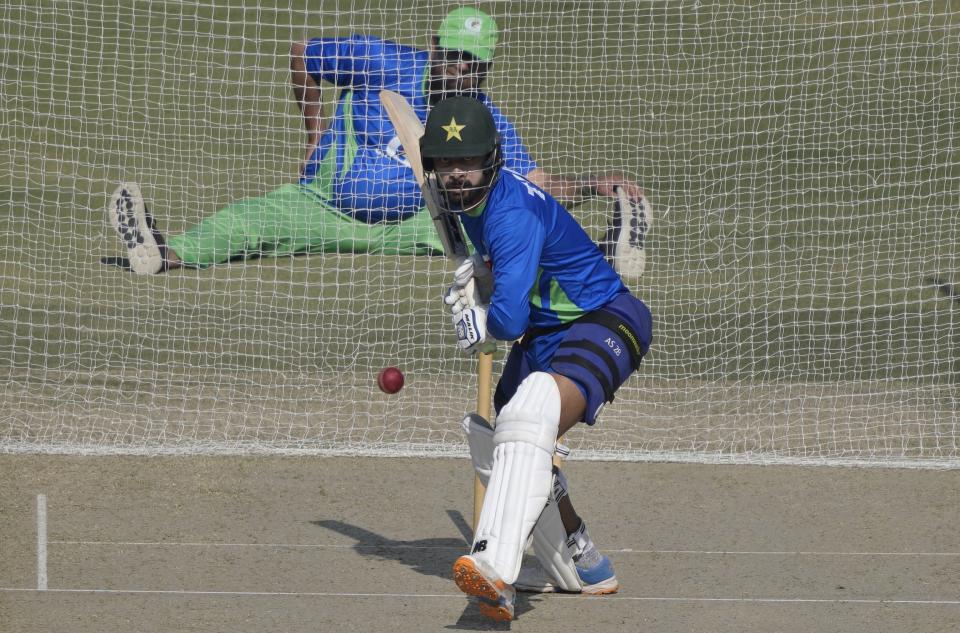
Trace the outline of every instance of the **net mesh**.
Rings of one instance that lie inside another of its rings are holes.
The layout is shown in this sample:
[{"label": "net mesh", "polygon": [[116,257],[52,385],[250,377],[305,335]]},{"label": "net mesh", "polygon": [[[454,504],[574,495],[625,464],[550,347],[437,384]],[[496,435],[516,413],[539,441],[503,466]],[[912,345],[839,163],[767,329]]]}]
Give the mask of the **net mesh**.
[{"label": "net mesh", "polygon": [[[755,3],[540,1],[480,3],[501,27],[501,41],[487,87],[543,169],[569,175],[620,171],[644,184],[655,213],[645,275],[628,282],[655,313],[655,342],[650,354],[595,427],[570,433],[575,458],[958,466],[959,290],[957,192],[958,18],[948,2],[865,3],[849,1]],[[138,181],[163,232],[175,236],[235,200],[260,196],[294,182],[306,149],[301,116],[290,91],[290,43],[312,37],[363,33],[422,48],[453,2],[247,2],[12,0],[0,7],[0,65],[3,172],[0,197],[0,450],[110,453],[299,452],[405,455],[465,453],[456,421],[474,406],[474,361],[458,356],[439,298],[452,269],[442,258],[334,253],[260,259],[146,278],[99,264],[99,256],[121,254],[122,246],[105,222],[105,204],[118,181]],[[573,210],[592,237],[600,238],[610,213],[610,201],[595,200]],[[376,372],[391,364],[405,370],[408,386],[394,397],[376,391]],[[328,110],[337,93],[323,87]]]}]

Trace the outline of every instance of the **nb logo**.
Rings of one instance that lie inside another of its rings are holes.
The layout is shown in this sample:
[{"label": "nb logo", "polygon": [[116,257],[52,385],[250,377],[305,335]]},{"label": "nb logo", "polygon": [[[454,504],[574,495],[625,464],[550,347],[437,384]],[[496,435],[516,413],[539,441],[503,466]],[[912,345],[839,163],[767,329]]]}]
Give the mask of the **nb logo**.
[{"label": "nb logo", "polygon": [[474,545],[472,549],[471,553],[475,553],[485,551],[487,546],[487,540],[481,540]]}]

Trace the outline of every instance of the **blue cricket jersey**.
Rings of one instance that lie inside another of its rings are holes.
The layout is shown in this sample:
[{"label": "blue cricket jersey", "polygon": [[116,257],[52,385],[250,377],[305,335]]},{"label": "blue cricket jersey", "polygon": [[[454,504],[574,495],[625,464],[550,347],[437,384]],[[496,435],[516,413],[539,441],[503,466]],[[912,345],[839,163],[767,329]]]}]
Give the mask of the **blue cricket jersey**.
[{"label": "blue cricket jersey", "polygon": [[476,249],[492,262],[494,290],[489,306],[487,327],[492,336],[500,340],[517,340],[528,328],[554,326],[569,322],[606,305],[622,294],[629,292],[619,276],[608,263],[599,248],[564,207],[548,194],[514,171],[504,169],[482,210],[472,215],[464,213],[460,216],[467,234]]},{"label": "blue cricket jersey", "polygon": [[[330,126],[323,134],[301,181],[343,211],[363,221],[399,220],[408,217],[423,207],[422,195],[390,120],[379,99],[380,89],[388,89],[403,95],[411,105],[421,121],[425,122],[430,109],[426,90],[429,77],[429,52],[373,37],[356,35],[342,38],[316,38],[309,42],[306,51],[306,68],[315,81],[333,84],[341,89]],[[537,167],[513,126],[484,93],[476,95],[490,110],[502,139],[505,165],[525,175]]]}]

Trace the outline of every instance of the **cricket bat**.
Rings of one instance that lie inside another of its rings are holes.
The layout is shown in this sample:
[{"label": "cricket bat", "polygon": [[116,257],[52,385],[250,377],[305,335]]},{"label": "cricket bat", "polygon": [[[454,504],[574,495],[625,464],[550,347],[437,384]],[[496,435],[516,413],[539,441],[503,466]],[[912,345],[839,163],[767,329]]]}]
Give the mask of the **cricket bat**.
[{"label": "cricket bat", "polygon": [[413,171],[444,248],[444,253],[458,265],[470,255],[459,220],[453,213],[442,209],[435,197],[436,193],[435,189],[427,185],[420,154],[419,142],[424,132],[424,128],[413,109],[403,96],[390,90],[381,90],[380,99],[396,131],[409,163]]},{"label": "cricket bat", "polygon": [[[422,192],[427,207],[444,248],[445,255],[459,265],[470,255],[459,220],[453,213],[442,209],[435,197],[435,189],[427,184],[419,149],[419,142],[424,132],[424,128],[413,109],[403,96],[390,90],[381,90],[380,99],[393,125]],[[481,353],[478,359],[476,413],[492,424],[491,407],[492,353]],[[474,484],[474,505],[473,528],[476,529],[486,489],[475,475]]]}]

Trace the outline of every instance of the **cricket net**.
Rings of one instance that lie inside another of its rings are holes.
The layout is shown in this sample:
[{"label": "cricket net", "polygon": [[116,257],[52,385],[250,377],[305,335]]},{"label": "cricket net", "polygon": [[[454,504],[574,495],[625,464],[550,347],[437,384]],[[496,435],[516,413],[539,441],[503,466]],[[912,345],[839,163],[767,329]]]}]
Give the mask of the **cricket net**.
[{"label": "cricket net", "polygon": [[[655,340],[650,354],[595,427],[570,434],[575,458],[590,459],[959,467],[960,297],[960,224],[957,220],[960,20],[947,2],[862,3],[855,0],[763,3],[541,1],[479,3],[501,27],[501,40],[487,90],[514,123],[540,166],[563,175],[621,171],[645,185],[654,210],[644,277],[628,281],[655,313]],[[175,235],[234,200],[261,195],[296,181],[305,146],[301,118],[290,91],[288,51],[293,40],[360,33],[422,47],[453,3],[433,0],[368,3],[121,0],[10,0],[0,10],[4,179],[0,192],[0,451],[164,454],[249,452],[394,455],[463,455],[466,449],[456,421],[474,406],[474,361],[459,356],[439,297],[452,270],[440,257],[371,256],[337,252],[301,257],[266,258],[145,278],[99,264],[99,256],[121,254],[121,245],[105,224],[104,205],[118,181],[138,181],[162,230]],[[611,204],[595,200],[573,211],[592,235],[602,235]],[[376,391],[376,373],[390,364],[406,371],[407,387],[394,397]],[[328,111],[337,94],[326,88]]]}]

